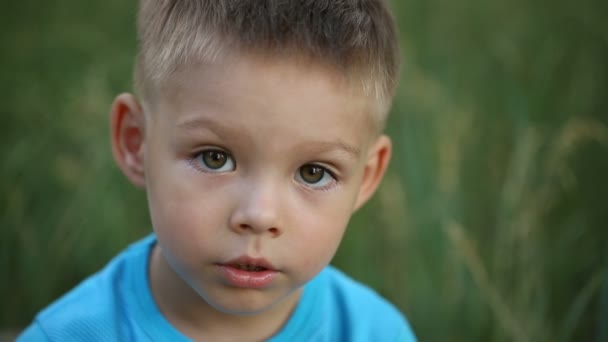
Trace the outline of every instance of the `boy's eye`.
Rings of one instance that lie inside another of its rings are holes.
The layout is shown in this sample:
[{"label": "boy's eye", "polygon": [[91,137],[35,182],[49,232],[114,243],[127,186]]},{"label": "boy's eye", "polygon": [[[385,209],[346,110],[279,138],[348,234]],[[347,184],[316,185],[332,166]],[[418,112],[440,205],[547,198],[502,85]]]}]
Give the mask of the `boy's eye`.
[{"label": "boy's eye", "polygon": [[296,180],[307,185],[312,187],[319,188],[325,187],[335,180],[332,174],[324,167],[318,165],[312,164],[307,164],[300,167],[296,175]]},{"label": "boy's eye", "polygon": [[233,158],[227,153],[223,151],[219,150],[207,150],[199,153],[195,158],[196,166],[208,172],[224,172],[233,171],[235,168],[235,164]]}]

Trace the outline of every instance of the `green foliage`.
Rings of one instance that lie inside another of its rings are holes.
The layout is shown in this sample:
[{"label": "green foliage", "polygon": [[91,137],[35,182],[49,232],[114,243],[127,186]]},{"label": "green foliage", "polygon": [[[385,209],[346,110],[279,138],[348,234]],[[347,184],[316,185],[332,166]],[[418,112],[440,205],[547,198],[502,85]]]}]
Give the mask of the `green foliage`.
[{"label": "green foliage", "polygon": [[[605,341],[608,337],[608,212],[606,206],[608,163],[608,26],[605,19],[606,1],[483,1],[411,0],[393,2],[401,33],[404,64],[401,85],[387,130],[395,142],[394,160],[385,181],[373,201],[355,216],[334,263],[394,301],[407,315],[422,341]],[[2,45],[0,81],[0,152],[4,159],[0,167],[0,291],[0,327],[24,327],[36,311],[99,268],[126,245],[150,231],[144,194],[130,186],[112,162],[108,139],[108,112],[113,96],[129,89],[135,48],[134,1],[64,1],[59,4],[29,1],[4,3],[0,41]]]}]

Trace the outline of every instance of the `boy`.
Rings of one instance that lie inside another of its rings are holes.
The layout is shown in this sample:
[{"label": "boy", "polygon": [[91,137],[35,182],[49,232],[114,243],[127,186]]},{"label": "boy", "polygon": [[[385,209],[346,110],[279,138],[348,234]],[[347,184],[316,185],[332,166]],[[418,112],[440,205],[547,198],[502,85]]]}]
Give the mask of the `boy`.
[{"label": "boy", "polygon": [[381,134],[398,76],[398,49],[393,21],[382,0],[307,1],[251,0],[141,0],[138,25],[140,49],[135,72],[137,95],[123,94],[116,98],[111,110],[111,146],[117,164],[132,183],[146,190],[154,234],[128,248],[100,271],[40,313],[20,337],[20,341],[125,341],[129,340],[178,341],[409,341],[415,340],[403,316],[383,298],[328,265],[339,244],[351,214],[369,199],[381,180],[391,155],[390,139]]}]

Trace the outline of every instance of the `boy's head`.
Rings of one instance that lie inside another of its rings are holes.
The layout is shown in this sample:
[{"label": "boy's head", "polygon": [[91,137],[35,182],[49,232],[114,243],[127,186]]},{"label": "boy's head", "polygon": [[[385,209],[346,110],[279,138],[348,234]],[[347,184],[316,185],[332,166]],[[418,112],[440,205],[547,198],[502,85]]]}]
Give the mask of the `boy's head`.
[{"label": "boy's head", "polygon": [[135,72],[135,82],[137,90],[144,98],[153,97],[181,72],[195,65],[221,60],[231,55],[253,55],[270,59],[291,59],[304,61],[333,70],[355,87],[359,87],[375,107],[371,113],[373,130],[381,131],[388,111],[398,77],[399,53],[394,24],[383,0],[339,0],[305,1],[269,0],[253,1],[232,0],[218,1],[183,0],[142,0],[138,19],[139,51]]},{"label": "boy's head", "polygon": [[144,100],[140,103],[132,94],[118,95],[111,111],[113,152],[118,165],[133,183],[147,190],[151,219],[159,244],[151,262],[151,284],[163,312],[177,312],[185,306],[205,306],[226,314],[273,313],[274,317],[286,317],[296,303],[300,288],[331,261],[352,213],[369,199],[379,184],[390,158],[391,140],[379,133],[394,89],[398,64],[396,39],[392,20],[381,0],[354,1],[202,0],[163,1],[143,0],[139,19],[141,48],[136,73],[137,86]]}]

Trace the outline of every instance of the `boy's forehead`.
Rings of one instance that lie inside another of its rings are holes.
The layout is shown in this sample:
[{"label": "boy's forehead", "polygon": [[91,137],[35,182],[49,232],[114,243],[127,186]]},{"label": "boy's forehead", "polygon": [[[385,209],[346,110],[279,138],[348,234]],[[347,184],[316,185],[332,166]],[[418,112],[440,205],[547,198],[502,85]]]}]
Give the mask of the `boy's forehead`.
[{"label": "boy's forehead", "polygon": [[[280,130],[296,127],[298,131],[312,133],[324,126],[331,125],[355,127],[354,132],[359,137],[373,131],[373,122],[369,97],[334,70],[303,61],[278,60],[254,58],[234,58],[212,63],[203,63],[181,70],[163,85],[158,97],[160,115],[166,116],[174,127],[182,127],[203,126],[196,123],[213,120],[227,127],[242,127],[242,120],[264,120],[266,125],[275,125]],[[284,122],[284,117],[290,117],[290,122]],[[339,141],[343,137],[335,136]]]},{"label": "boy's forehead", "polygon": [[296,89],[300,86],[314,81],[328,90],[345,94],[360,96],[364,95],[362,81],[358,78],[330,65],[302,56],[293,56],[285,58],[259,53],[245,53],[239,55],[233,53],[224,55],[220,59],[200,61],[180,68],[163,83],[162,90],[169,94],[173,91],[179,91],[186,87],[191,87],[194,83],[198,86],[204,86],[208,84],[209,78],[213,78],[213,82],[253,81],[258,82],[274,82],[290,89]]},{"label": "boy's forehead", "polygon": [[[307,107],[311,110],[318,110],[324,106],[333,106],[336,111],[349,110],[353,116],[363,115],[372,118],[375,101],[365,94],[360,83],[348,78],[339,71],[322,64],[302,59],[275,59],[262,56],[248,55],[244,56],[230,57],[218,61],[199,63],[179,70],[159,88],[158,98],[174,107],[190,111],[195,108],[187,108],[199,104],[234,107],[255,105],[266,107],[270,110],[279,110],[275,107],[294,105]],[[290,108],[281,108],[286,111]],[[291,108],[297,110],[302,108]]]}]

